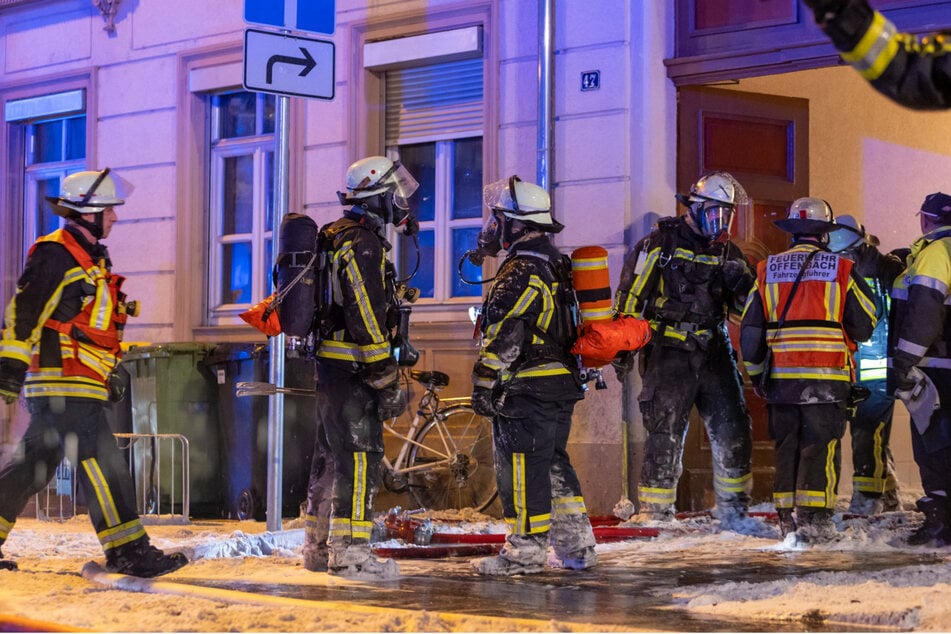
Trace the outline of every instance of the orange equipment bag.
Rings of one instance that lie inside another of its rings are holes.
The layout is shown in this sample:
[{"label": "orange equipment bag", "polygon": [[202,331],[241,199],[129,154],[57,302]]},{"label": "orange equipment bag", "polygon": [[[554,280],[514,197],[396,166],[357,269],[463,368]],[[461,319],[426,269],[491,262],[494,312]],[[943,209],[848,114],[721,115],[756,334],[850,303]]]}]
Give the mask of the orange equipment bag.
[{"label": "orange equipment bag", "polygon": [[278,315],[276,308],[273,304],[277,293],[275,292],[243,313],[239,315],[240,318],[269,337],[275,336],[281,334],[282,330]]},{"label": "orange equipment bag", "polygon": [[583,364],[587,367],[600,367],[609,365],[619,352],[638,350],[647,344],[652,336],[649,321],[621,314],[617,319],[588,322],[583,325],[581,334],[576,340],[571,350],[572,354],[581,355]]}]

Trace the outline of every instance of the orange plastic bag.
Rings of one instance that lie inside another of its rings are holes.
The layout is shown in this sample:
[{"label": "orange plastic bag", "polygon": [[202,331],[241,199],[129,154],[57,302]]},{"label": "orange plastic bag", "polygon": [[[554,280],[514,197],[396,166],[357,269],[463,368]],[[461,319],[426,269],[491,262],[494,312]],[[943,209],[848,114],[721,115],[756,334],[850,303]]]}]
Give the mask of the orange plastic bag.
[{"label": "orange plastic bag", "polygon": [[571,350],[572,354],[581,355],[583,366],[593,368],[609,365],[619,352],[639,350],[651,340],[651,329],[648,321],[629,316],[621,316],[613,320],[587,322],[582,327],[582,333],[575,342]]},{"label": "orange plastic bag", "polygon": [[269,337],[279,335],[282,331],[276,307],[272,305],[276,296],[276,292],[253,306],[248,310],[239,315],[240,318]]}]

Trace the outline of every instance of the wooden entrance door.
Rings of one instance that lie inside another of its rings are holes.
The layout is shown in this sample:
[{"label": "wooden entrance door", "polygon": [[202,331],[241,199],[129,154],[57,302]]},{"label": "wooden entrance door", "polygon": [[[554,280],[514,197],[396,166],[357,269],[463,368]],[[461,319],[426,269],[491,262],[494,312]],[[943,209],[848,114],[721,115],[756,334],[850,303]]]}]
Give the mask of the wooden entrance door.
[{"label": "wooden entrance door", "polygon": [[[775,227],[771,221],[784,217],[790,203],[797,198],[809,195],[808,170],[808,100],[708,88],[687,87],[679,89],[677,190],[684,193],[702,175],[715,170],[728,171],[743,185],[752,202],[739,210],[734,226],[734,240],[754,264],[768,255],[786,250],[790,237]],[[712,461],[710,444],[696,411],[692,418],[684,452],[684,472],[678,488],[678,509],[697,510],[713,507]],[[753,420],[753,503],[771,500],[774,469],[773,443],[768,436],[765,402],[755,396],[740,359],[746,400]],[[738,353],[738,317],[732,317],[730,333]]]}]

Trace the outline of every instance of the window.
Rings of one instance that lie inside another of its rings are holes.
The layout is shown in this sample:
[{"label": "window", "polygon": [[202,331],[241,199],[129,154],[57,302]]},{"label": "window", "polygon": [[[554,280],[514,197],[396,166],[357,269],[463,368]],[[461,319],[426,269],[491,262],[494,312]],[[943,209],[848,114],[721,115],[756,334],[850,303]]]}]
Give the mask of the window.
[{"label": "window", "polygon": [[[481,192],[483,180],[483,59],[468,59],[385,71],[386,118],[385,129],[388,156],[401,161],[421,184],[414,199],[417,216],[420,223],[418,272],[409,284],[420,288],[420,296],[440,302],[480,296],[483,288],[477,284],[468,284],[460,280],[458,266],[463,254],[476,246],[476,238],[482,226]],[[411,239],[403,237],[398,240],[396,257],[400,277],[406,278],[417,266],[417,251]],[[482,280],[482,269],[467,262],[462,266],[466,279],[475,282]]]},{"label": "window", "polygon": [[[440,300],[481,295],[481,285],[464,283],[457,273],[458,264],[466,251],[475,248],[477,236],[482,226],[482,137],[404,145],[390,150],[421,183],[415,202],[415,212],[420,223],[418,272],[410,284],[420,288],[420,297]],[[411,274],[417,266],[417,254],[412,239],[401,236],[398,245],[397,263],[401,278]],[[482,280],[482,269],[466,262],[462,272],[468,280],[475,282]]]},{"label": "window", "polygon": [[51,212],[45,197],[59,195],[61,181],[68,175],[85,169],[86,145],[86,116],[47,119],[26,124],[25,129],[26,136],[24,222],[24,248],[28,249],[39,236],[45,235],[60,227],[62,219]]},{"label": "window", "polygon": [[238,313],[270,294],[274,215],[273,204],[274,180],[274,126],[275,100],[273,96],[240,91],[218,93],[211,96],[210,234],[211,238],[210,277],[208,303],[213,324]]}]

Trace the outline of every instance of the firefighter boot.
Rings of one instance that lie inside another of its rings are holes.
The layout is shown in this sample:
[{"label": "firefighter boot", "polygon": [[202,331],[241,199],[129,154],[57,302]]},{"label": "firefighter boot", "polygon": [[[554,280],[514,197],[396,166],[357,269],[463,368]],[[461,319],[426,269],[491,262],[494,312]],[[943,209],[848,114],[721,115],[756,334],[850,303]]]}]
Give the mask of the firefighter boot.
[{"label": "firefighter boot", "polygon": [[673,505],[641,502],[638,513],[630,517],[628,521],[637,524],[660,522],[668,523],[676,520],[675,511]]},{"label": "firefighter boot", "polygon": [[18,568],[16,562],[12,560],[8,560],[3,558],[2,549],[0,549],[0,570],[17,570]]},{"label": "firefighter boot", "polygon": [[883,502],[881,497],[868,495],[860,491],[854,491],[850,501],[848,512],[852,514],[868,516],[878,514],[883,511]]},{"label": "firefighter boot", "polygon": [[923,497],[916,502],[918,510],[924,514],[924,522],[907,539],[908,545],[924,545],[933,544],[937,546],[943,546],[951,544],[951,519],[949,511],[949,505],[947,497]]},{"label": "firefighter boot", "polygon": [[399,578],[400,574],[399,565],[391,558],[379,559],[374,556],[368,541],[342,543],[332,540],[329,544],[328,570],[330,574],[341,576],[377,580],[389,580]]},{"label": "firefighter boot", "polygon": [[589,518],[586,513],[575,513],[569,514],[557,513],[552,516],[550,535],[550,543],[554,552],[554,559],[549,561],[552,566],[576,570],[581,570],[595,566],[598,561],[594,546],[596,542]]},{"label": "firefighter boot", "polygon": [[505,544],[498,556],[478,559],[472,562],[472,567],[482,575],[506,576],[537,573],[542,571],[547,560],[548,532],[530,535],[508,535]]},{"label": "firefighter boot", "polygon": [[312,572],[328,572],[329,549],[326,543],[321,544],[309,543],[305,543],[303,550],[303,560],[305,569]]},{"label": "firefighter boot", "polygon": [[139,577],[150,578],[160,576],[175,571],[187,564],[188,560],[183,553],[172,553],[167,555],[159,549],[151,545],[147,536],[107,551],[106,568],[111,572]]},{"label": "firefighter boot", "polygon": [[798,507],[796,511],[798,528],[796,532],[797,542],[801,544],[823,544],[835,541],[839,534],[832,520],[833,510],[828,508]]},{"label": "firefighter boot", "polygon": [[781,535],[784,539],[788,534],[793,533],[797,530],[797,526],[793,517],[793,509],[789,508],[782,508],[777,510],[778,519]]},{"label": "firefighter boot", "polygon": [[897,488],[889,488],[891,489],[886,489],[882,496],[883,508],[883,512],[890,512],[901,511],[902,507]]}]

